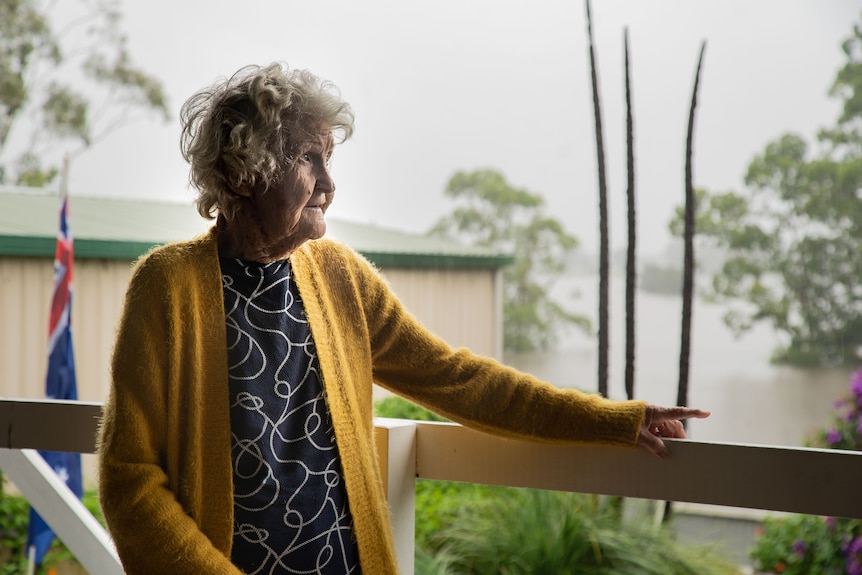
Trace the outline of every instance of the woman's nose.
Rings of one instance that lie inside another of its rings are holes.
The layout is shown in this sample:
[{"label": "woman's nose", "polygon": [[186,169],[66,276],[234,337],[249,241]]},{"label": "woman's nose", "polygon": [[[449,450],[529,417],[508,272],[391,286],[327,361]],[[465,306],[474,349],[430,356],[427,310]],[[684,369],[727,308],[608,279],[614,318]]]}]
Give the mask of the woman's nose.
[{"label": "woman's nose", "polygon": [[320,174],[318,175],[317,182],[318,187],[324,190],[324,191],[333,192],[335,191],[335,184],[334,180],[329,172],[329,170],[324,167],[321,170]]}]

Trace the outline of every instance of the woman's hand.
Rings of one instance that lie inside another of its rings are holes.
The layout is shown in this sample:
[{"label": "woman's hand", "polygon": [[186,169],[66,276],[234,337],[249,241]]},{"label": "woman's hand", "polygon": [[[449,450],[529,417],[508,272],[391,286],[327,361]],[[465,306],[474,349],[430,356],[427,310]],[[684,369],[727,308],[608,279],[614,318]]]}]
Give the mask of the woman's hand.
[{"label": "woman's hand", "polygon": [[674,407],[670,408],[651,405],[647,405],[643,423],[639,431],[637,446],[663,459],[668,459],[669,451],[662,438],[686,438],[686,433],[680,420],[692,418],[707,418],[711,412],[684,407]]}]

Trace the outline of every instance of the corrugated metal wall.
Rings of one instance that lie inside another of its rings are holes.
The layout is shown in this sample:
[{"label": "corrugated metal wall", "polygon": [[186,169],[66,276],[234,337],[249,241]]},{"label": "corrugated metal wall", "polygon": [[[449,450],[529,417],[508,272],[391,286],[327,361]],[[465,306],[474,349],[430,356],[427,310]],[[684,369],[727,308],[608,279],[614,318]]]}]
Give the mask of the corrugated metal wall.
[{"label": "corrugated metal wall", "polygon": [[[0,262],[0,372],[3,384],[0,393],[8,397],[44,398],[47,357],[48,317],[53,285],[53,260],[44,258],[1,257]],[[72,326],[79,399],[91,401],[102,401],[108,389],[109,358],[115,326],[120,314],[123,296],[130,272],[130,264],[126,262],[102,260],[79,260],[74,263]]]},{"label": "corrugated metal wall", "polygon": [[501,273],[494,270],[457,270],[451,269],[429,270],[418,270],[384,269],[383,272],[393,290],[404,304],[425,326],[455,347],[467,347],[476,353],[502,359],[502,304],[497,295],[498,283],[502,281]]},{"label": "corrugated metal wall", "polygon": [[[456,347],[465,346],[480,354],[500,357],[499,348],[498,272],[491,270],[384,270],[383,272],[394,291],[409,309],[432,331]],[[0,257],[0,394],[7,397],[44,398],[45,375],[47,360],[48,314],[53,284],[53,262],[47,258]],[[125,288],[129,279],[131,264],[125,261],[80,259],[75,262],[72,322],[79,398],[88,401],[103,401],[109,388],[109,362],[116,324],[120,316]]]}]

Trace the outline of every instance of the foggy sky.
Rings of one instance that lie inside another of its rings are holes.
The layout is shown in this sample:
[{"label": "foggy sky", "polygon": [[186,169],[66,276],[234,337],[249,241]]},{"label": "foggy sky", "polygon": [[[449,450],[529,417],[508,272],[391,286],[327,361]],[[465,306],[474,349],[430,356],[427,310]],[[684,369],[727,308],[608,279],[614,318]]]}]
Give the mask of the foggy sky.
[{"label": "foggy sky", "polygon": [[[127,126],[79,158],[72,167],[71,193],[191,201],[186,166],[179,153],[178,108],[191,93],[247,64],[283,61],[334,81],[356,112],[356,135],[335,152],[333,171],[338,190],[329,216],[422,233],[452,207],[442,194],[446,181],[456,170],[499,169],[513,185],[544,195],[549,209],[582,243],[584,250],[593,251],[598,241],[596,164],[584,4],[575,0],[342,1],[294,2],[251,0],[240,3],[215,0],[188,2],[150,0],[122,3],[133,61],[162,80],[170,100],[172,120],[163,124],[151,119]],[[694,185],[714,190],[741,189],[746,164],[770,141],[792,131],[812,141],[817,129],[834,123],[840,107],[826,93],[844,59],[839,45],[862,15],[861,0],[593,0],[593,13],[609,179],[612,245],[625,245],[625,169],[622,46],[624,28],[629,28],[632,65],[640,251],[647,254],[663,250],[668,240],[666,229],[673,207],[683,201],[684,146],[689,102],[700,42],[707,41],[695,130]]]}]

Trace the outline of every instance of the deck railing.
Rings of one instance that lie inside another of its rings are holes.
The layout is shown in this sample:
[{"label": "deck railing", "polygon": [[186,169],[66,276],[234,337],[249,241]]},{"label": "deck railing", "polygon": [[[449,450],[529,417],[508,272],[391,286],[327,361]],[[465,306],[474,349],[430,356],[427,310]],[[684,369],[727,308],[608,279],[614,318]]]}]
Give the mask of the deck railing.
[{"label": "deck railing", "polygon": [[[862,452],[684,441],[668,441],[672,458],[664,462],[642,451],[603,447],[542,445],[498,438],[450,424],[378,419],[376,429],[376,442],[392,517],[400,568],[404,574],[413,574],[415,479],[437,479],[514,486],[800,513],[862,518],[862,499],[857,492],[862,474]],[[89,572],[103,574],[123,573],[107,535],[62,483],[55,478],[33,449],[93,453],[101,408],[98,403],[0,399],[0,466]]]}]

